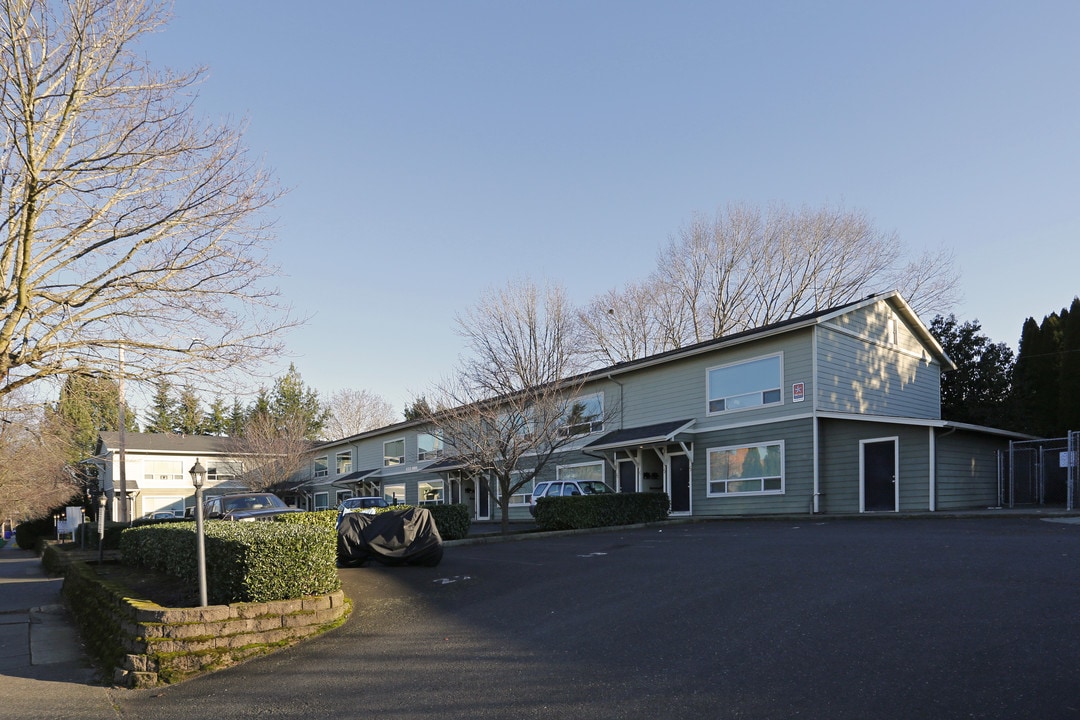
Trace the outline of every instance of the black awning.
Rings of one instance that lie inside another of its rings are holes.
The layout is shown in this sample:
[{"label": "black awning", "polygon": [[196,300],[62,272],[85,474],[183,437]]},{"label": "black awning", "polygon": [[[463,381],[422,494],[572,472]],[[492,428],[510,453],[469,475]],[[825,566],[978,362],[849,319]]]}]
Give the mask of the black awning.
[{"label": "black awning", "polygon": [[433,463],[422,468],[421,472],[444,472],[461,469],[468,466],[467,461],[460,456],[455,455],[438,460]]},{"label": "black awning", "polygon": [[379,472],[383,468],[374,468],[376,469],[354,471],[333,481],[331,485],[339,485],[360,482]]},{"label": "black awning", "polygon": [[637,446],[662,444],[672,442],[675,436],[691,427],[694,423],[694,419],[686,419],[612,431],[585,446],[585,450],[609,450]]}]

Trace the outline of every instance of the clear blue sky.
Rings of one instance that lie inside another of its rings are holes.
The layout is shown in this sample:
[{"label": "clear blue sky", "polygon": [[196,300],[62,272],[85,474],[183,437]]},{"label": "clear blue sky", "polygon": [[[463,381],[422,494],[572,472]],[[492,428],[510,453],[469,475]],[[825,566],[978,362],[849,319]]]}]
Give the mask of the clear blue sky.
[{"label": "clear blue sky", "polygon": [[175,0],[173,23],[145,45],[153,62],[180,68],[209,66],[198,109],[210,117],[248,118],[247,143],[292,191],[277,205],[281,291],[298,312],[313,318],[287,340],[306,383],[325,393],[347,386],[377,392],[399,408],[452,367],[462,347],[453,330],[453,315],[474,304],[481,290],[521,276],[560,282],[578,303],[649,272],[659,247],[690,218],[731,202],[805,204],[839,203],[861,210],[913,249],[953,247],[962,269],[961,320],[979,319],[990,338],[1016,346],[1023,320],[1066,307],[1080,287],[1080,2],[1064,1],[767,2],[494,1],[400,2],[243,0]]}]

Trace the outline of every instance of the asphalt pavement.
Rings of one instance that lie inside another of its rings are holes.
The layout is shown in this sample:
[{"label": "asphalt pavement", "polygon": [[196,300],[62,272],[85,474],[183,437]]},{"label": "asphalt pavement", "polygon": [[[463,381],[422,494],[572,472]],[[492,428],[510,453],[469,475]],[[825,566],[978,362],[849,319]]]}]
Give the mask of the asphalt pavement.
[{"label": "asphalt pavement", "polygon": [[119,716],[110,696],[84,652],[80,639],[61,600],[62,577],[47,575],[36,553],[18,549],[12,539],[0,549],[0,719],[83,720],[116,720]]},{"label": "asphalt pavement", "polygon": [[377,565],[340,570],[346,593],[356,605],[347,625],[295,647],[174,686],[135,691],[104,687],[96,678],[60,603],[61,578],[46,576],[36,555],[7,546],[0,550],[0,718],[148,720],[363,717],[403,720],[502,718],[804,718],[906,720],[913,718],[1080,718],[1080,615],[1074,609],[1080,590],[1080,525],[1077,517],[1035,518],[838,519],[809,517],[673,525],[557,535],[518,535],[513,542],[481,537],[450,545],[437,568],[388,568]]}]

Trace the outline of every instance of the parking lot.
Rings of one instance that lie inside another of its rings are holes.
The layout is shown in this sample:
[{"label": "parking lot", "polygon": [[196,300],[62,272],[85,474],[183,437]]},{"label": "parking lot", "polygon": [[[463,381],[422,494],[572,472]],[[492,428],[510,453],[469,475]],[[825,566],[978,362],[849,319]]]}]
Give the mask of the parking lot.
[{"label": "parking lot", "polygon": [[378,565],[340,571],[346,592],[357,604],[348,625],[297,647],[171,688],[115,694],[123,718],[257,717],[490,718],[1080,718],[1080,606],[1080,525],[1027,519],[835,520],[819,517],[796,521],[735,521],[681,525],[449,547],[437,568],[385,568]]}]

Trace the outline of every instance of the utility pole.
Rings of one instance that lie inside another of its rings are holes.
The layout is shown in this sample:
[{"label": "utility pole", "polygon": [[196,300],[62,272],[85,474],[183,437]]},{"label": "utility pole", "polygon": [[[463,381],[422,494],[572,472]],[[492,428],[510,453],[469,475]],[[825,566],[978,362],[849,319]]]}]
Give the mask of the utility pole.
[{"label": "utility pole", "polygon": [[124,349],[122,345],[118,345],[119,366],[118,387],[119,405],[118,409],[119,431],[119,446],[118,450],[119,458],[119,522],[126,523],[130,521],[127,491],[126,464],[126,423],[125,390]]}]

